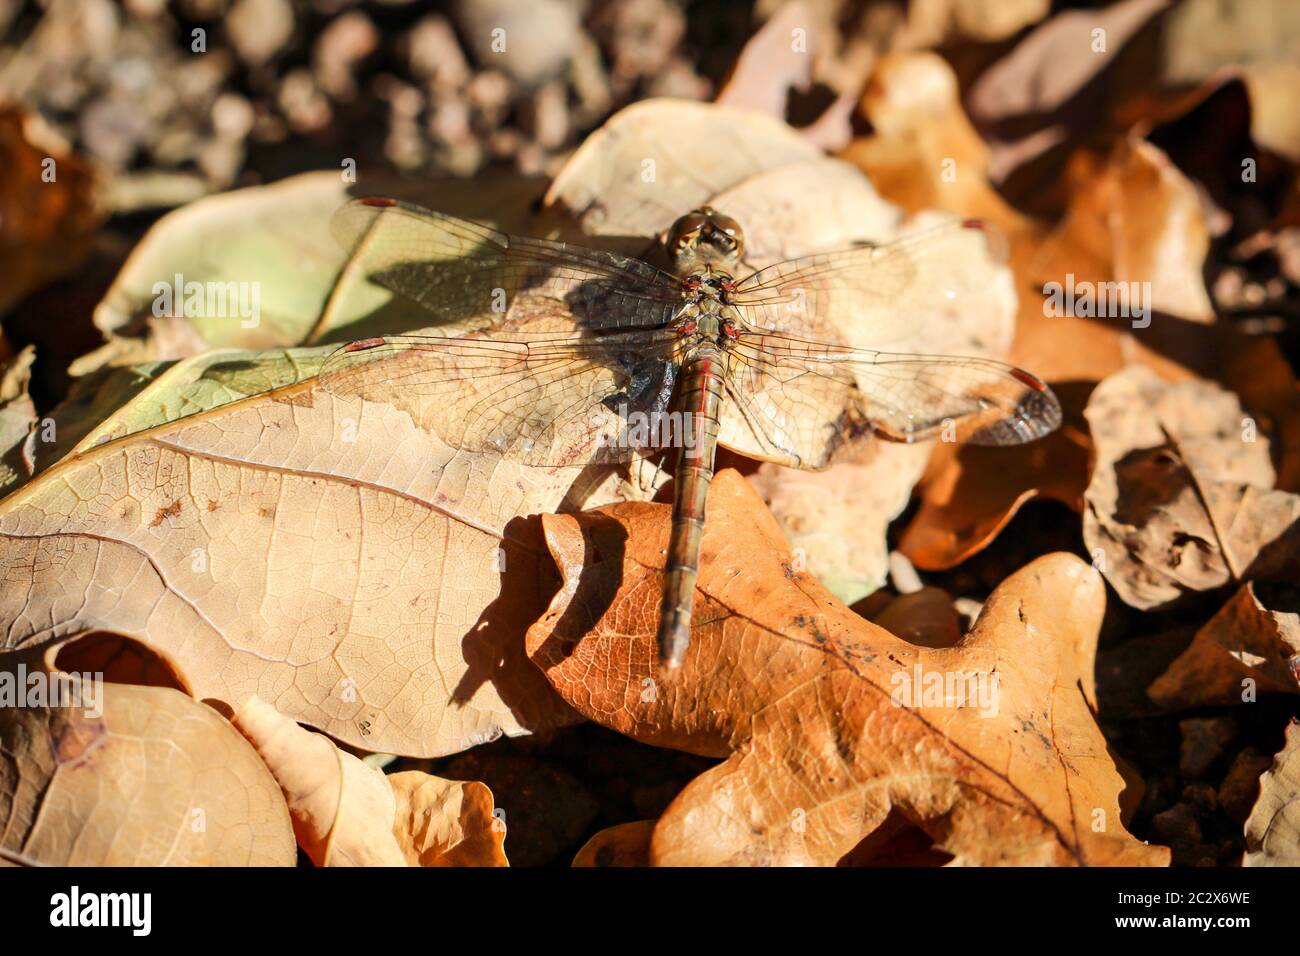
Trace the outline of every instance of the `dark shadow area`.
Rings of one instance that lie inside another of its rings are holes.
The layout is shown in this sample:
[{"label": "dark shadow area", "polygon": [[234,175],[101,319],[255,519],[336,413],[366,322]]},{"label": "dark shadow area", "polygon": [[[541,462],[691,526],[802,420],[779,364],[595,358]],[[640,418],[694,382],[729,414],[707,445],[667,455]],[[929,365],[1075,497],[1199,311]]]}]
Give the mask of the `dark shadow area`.
[{"label": "dark shadow area", "polygon": [[130,637],[103,631],[93,631],[75,638],[59,648],[54,661],[55,667],[60,671],[101,674],[105,682],[171,688],[192,696],[192,691],[178,670],[165,657],[146,645]]},{"label": "dark shadow area", "polygon": [[866,837],[852,850],[838,861],[838,867],[939,867],[951,862],[955,857],[934,847],[934,840],[916,823],[895,806],[891,808],[886,818],[879,827]]}]

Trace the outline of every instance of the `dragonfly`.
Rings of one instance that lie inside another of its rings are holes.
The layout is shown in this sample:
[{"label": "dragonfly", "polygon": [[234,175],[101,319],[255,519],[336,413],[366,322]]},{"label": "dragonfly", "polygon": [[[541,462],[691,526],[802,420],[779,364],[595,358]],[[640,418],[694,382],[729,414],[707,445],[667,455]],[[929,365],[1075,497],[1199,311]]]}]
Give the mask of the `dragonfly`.
[{"label": "dragonfly", "polygon": [[844,329],[869,329],[874,341],[965,307],[981,291],[961,267],[981,255],[999,257],[999,234],[980,220],[955,220],[882,244],[863,244],[786,261],[742,274],[746,240],[739,222],[707,205],[680,216],[659,238],[665,269],[639,258],[552,240],[523,237],[385,197],[353,199],[335,214],[331,228],[356,265],[375,283],[420,306],[434,333],[374,336],[340,347],[323,364],[318,381],[329,392],[397,405],[452,449],[509,457],[531,465],[558,467],[620,462],[675,453],[672,514],[657,635],[659,666],[670,672],[682,665],[688,646],[708,494],[719,444],[753,458],[805,469],[821,469],[865,435],[903,443],[940,439],[986,445],[1016,445],[1046,436],[1061,424],[1061,407],[1049,387],[1029,372],[989,358],[879,351],[844,342]]}]

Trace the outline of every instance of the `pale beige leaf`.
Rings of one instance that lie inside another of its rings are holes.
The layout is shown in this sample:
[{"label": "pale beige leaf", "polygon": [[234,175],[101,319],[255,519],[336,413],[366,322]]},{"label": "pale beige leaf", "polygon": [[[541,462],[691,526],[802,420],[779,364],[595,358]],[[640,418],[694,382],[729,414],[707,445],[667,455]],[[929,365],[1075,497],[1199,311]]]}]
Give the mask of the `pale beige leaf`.
[{"label": "pale beige leaf", "polygon": [[388,775],[336,747],[326,736],[305,730],[254,695],[235,716],[235,723],[259,752],[283,790],[299,845],[318,866],[403,866],[507,865],[502,847],[506,828],[492,815],[492,793],[481,783],[443,780],[417,771]]},{"label": "pale beige leaf", "polygon": [[35,350],[30,345],[0,370],[0,495],[28,478],[32,467],[29,451],[29,438],[36,424],[36,409],[28,392],[31,366],[35,359]]},{"label": "pale beige leaf", "polygon": [[[289,816],[278,786],[254,750],[225,719],[209,707],[173,689],[64,679],[81,687],[81,698],[63,697],[64,706],[17,706],[5,699],[0,716],[0,861],[65,866],[293,866],[296,859]],[[27,680],[40,666],[39,656],[10,654],[0,657],[0,700],[4,683],[18,679],[20,665]],[[31,693],[26,680],[17,691]]]},{"label": "pale beige leaf", "polygon": [[1144,609],[1168,605],[1189,592],[1210,590],[1250,576],[1261,579],[1285,577],[1297,551],[1292,528],[1300,512],[1300,497],[1273,490],[1274,474],[1266,437],[1257,434],[1234,394],[1201,380],[1167,384],[1148,368],[1134,365],[1113,374],[1096,387],[1085,411],[1095,448],[1095,465],[1085,497],[1084,540],[1106,576],[1126,603]]},{"label": "pale beige leaf", "polygon": [[195,696],[223,701],[235,710],[254,692],[286,714],[364,749],[428,756],[458,751],[480,742],[574,719],[521,653],[520,635],[544,605],[547,588],[536,530],[515,518],[582,502],[597,479],[574,469],[532,469],[452,451],[392,406],[341,399],[306,382],[230,404],[93,448],[56,465],[0,503],[0,616],[5,632],[2,649],[45,648],[90,630],[109,630],[138,640],[166,659]]},{"label": "pale beige leaf", "polygon": [[1244,866],[1300,866],[1300,722],[1293,720],[1287,727],[1284,747],[1275,755],[1271,768],[1261,777],[1259,797],[1245,824],[1247,852],[1243,860]]}]

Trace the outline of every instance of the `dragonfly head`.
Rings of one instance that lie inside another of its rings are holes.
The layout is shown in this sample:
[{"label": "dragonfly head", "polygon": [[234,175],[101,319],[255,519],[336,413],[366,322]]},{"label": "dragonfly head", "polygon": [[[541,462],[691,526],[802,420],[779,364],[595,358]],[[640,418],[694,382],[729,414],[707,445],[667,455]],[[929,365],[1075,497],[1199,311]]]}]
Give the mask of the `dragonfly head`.
[{"label": "dragonfly head", "polygon": [[735,220],[706,205],[679,218],[668,231],[665,238],[667,252],[680,272],[690,273],[705,265],[721,266],[729,271],[741,258],[744,248],[743,231]]}]

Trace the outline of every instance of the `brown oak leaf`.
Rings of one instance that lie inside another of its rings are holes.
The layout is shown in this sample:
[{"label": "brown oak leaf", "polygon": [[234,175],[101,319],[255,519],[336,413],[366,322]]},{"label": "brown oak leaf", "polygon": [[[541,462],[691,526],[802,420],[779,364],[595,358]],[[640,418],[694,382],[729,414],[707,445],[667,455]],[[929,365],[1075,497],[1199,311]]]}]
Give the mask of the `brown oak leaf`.
[{"label": "brown oak leaf", "polygon": [[665,681],[654,674],[654,635],[669,510],[657,504],[629,503],[579,515],[544,518],[547,542],[565,580],[547,612],[528,632],[528,653],[563,697],[585,716],[643,742],[727,758],[687,786],[656,822],[649,857],[654,865],[793,864],[833,865],[884,824],[903,818],[930,836],[937,850],[964,864],[1164,865],[1168,852],[1141,844],[1123,829],[1117,797],[1123,784],[1092,716],[1094,652],[1105,599],[1101,576],[1078,559],[1061,554],[1046,556],[1009,578],[991,597],[973,631],[953,648],[919,648],[858,617],[806,573],[793,568],[789,545],[751,487],[734,471],[722,471],[712,485],[690,651],[680,672]]},{"label": "brown oak leaf", "polygon": [[[1210,706],[1225,706],[1255,700],[1260,693],[1300,693],[1297,677],[1300,670],[1300,613],[1266,606],[1259,596],[1264,592],[1274,604],[1273,587],[1247,582],[1196,634],[1191,643],[1147,689],[1147,695],[1163,709],[1184,710]],[[1290,598],[1288,605],[1294,609],[1294,598]]]}]

